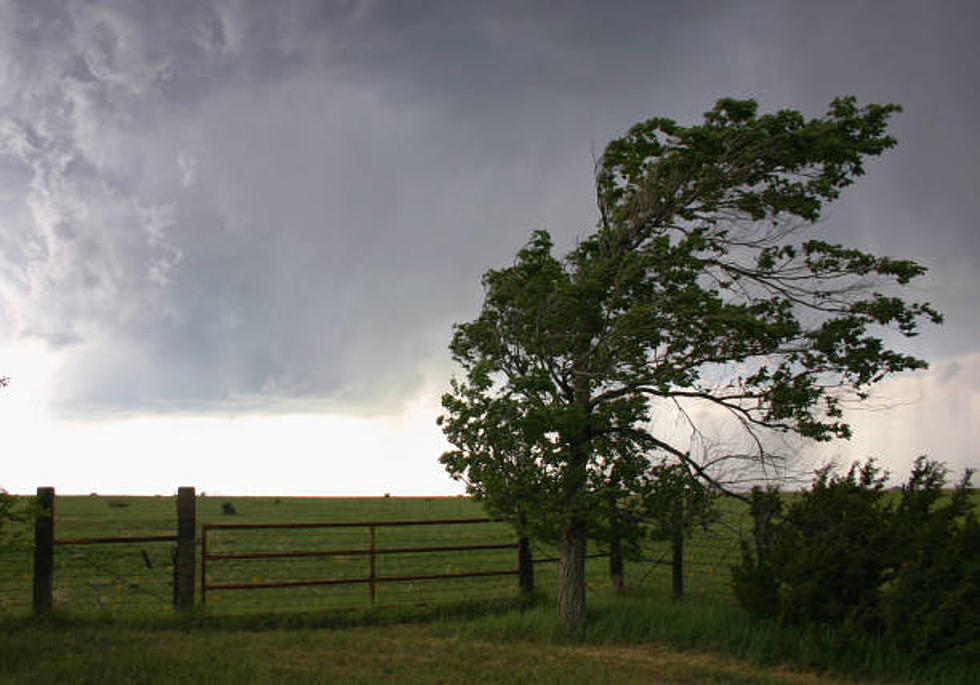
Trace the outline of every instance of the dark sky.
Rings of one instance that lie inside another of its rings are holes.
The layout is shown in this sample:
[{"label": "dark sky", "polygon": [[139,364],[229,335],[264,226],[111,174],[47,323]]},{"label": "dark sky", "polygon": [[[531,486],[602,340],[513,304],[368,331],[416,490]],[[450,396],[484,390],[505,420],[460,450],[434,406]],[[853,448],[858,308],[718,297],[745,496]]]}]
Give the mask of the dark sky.
[{"label": "dark sky", "polygon": [[534,228],[548,228],[564,246],[592,230],[595,220],[591,174],[594,155],[633,123],[657,115],[692,123],[721,96],[754,97],[766,110],[789,107],[819,116],[836,95],[855,94],[863,102],[898,102],[906,109],[893,120],[899,148],[885,154],[816,229],[832,239],[923,262],[933,269],[913,294],[943,308],[949,323],[925,333],[907,348],[939,363],[980,353],[975,297],[980,291],[978,86],[980,7],[972,2],[292,2],[0,2],[0,338],[8,343],[42,338],[63,357],[55,397],[60,412],[85,417],[124,412],[280,411],[283,407],[366,413],[391,412],[431,377],[447,377],[450,326],[479,312],[481,272],[508,262]]}]

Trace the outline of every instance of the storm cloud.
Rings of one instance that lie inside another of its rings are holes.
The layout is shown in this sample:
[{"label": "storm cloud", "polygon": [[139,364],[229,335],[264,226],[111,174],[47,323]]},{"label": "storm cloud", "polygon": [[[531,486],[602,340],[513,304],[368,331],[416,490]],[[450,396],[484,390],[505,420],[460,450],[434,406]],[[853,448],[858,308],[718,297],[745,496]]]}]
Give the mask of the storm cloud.
[{"label": "storm cloud", "polygon": [[854,93],[864,102],[899,102],[906,110],[894,120],[900,147],[875,163],[818,228],[833,238],[924,262],[934,269],[915,294],[945,310],[949,325],[922,335],[909,349],[934,360],[978,351],[980,324],[972,312],[980,283],[977,114],[978,17],[972,3],[693,3],[213,2],[0,2],[0,337],[43,340],[63,354],[55,401],[62,412],[81,414],[297,409],[381,413],[406,402],[434,369],[447,374],[450,325],[474,317],[480,302],[479,274],[510,260],[532,230],[545,227],[567,246],[595,226],[591,164],[606,142],[640,119],[665,115],[689,124],[721,96],[756,97],[766,109],[790,106],[818,116],[836,95]]}]

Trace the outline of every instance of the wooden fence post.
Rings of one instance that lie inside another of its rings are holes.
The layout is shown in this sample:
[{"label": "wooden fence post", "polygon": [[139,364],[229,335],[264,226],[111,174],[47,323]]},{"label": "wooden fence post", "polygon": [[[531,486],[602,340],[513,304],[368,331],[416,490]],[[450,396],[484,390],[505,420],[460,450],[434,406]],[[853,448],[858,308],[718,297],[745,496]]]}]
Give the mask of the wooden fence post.
[{"label": "wooden fence post", "polygon": [[174,606],[177,611],[186,611],[192,609],[194,604],[195,567],[196,504],[195,489],[191,487],[179,487],[177,498],[177,545],[175,557],[174,578]]},{"label": "wooden fence post", "polygon": [[37,509],[35,517],[35,539],[33,585],[33,609],[35,613],[41,613],[52,609],[54,558],[54,504],[55,492],[53,487],[38,487],[37,492]]},{"label": "wooden fence post", "polygon": [[368,578],[370,601],[373,607],[375,603],[376,599],[376,531],[375,526],[369,526],[369,580]]},{"label": "wooden fence post", "polygon": [[527,522],[526,515],[522,508],[519,504],[517,509],[518,521],[517,527],[519,536],[518,545],[518,569],[519,587],[522,594],[529,594],[533,592],[534,588],[534,572],[532,555],[530,545],[530,541],[527,535]]},{"label": "wooden fence post", "polygon": [[625,585],[624,572],[624,559],[623,554],[622,541],[620,537],[614,536],[610,541],[609,564],[609,570],[613,588],[615,593],[620,594],[624,592]]},{"label": "wooden fence post", "polygon": [[522,594],[528,594],[534,591],[534,575],[533,560],[531,551],[529,538],[525,537],[520,537],[518,544],[518,566],[519,586]]}]

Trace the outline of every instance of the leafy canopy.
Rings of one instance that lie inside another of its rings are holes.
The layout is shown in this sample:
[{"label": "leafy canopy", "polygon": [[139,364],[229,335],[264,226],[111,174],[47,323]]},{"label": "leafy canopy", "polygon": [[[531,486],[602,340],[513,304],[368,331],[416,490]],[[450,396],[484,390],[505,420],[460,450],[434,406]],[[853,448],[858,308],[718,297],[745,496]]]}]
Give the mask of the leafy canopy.
[{"label": "leafy canopy", "polygon": [[908,303],[894,292],[926,270],[914,261],[878,256],[813,237],[811,230],[826,206],[865,171],[864,161],[896,145],[886,126],[897,105],[858,106],[853,96],[833,100],[825,117],[807,120],[794,110],[759,115],[754,100],[720,100],[699,125],[685,127],[662,117],[642,122],[608,145],[596,168],[599,227],[564,256],[556,256],[550,234],[537,230],[509,266],[484,273],[485,300],[478,319],[455,326],[450,350],[463,372],[443,398],[442,427],[454,448],[441,456],[447,471],[498,512],[510,515],[520,503],[533,525],[550,536],[570,520],[588,521],[614,495],[636,492],[648,474],[651,453],[685,462],[701,478],[718,480],[673,432],[657,432],[654,420],[670,402],[684,411],[697,431],[696,408],[710,407],[745,435],[752,459],[767,459],[765,431],[789,432],[822,441],[851,435],[840,404],[848,397],[864,398],[870,386],[889,373],[926,367],[925,362],[887,347],[880,337],[888,328],[912,337],[922,319],[940,323],[941,315],[928,304]]}]

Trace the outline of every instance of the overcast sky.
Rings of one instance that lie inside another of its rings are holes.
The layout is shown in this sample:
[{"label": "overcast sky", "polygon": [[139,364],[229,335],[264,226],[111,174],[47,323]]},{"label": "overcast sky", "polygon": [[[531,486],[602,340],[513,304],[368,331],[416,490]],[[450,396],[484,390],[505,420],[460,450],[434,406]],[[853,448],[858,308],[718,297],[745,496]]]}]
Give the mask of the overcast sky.
[{"label": "overcast sky", "polygon": [[452,371],[447,350],[452,322],[474,318],[481,303],[480,273],[509,261],[534,228],[548,228],[563,246],[595,228],[592,157],[633,123],[656,115],[691,124],[721,96],[754,97],[763,109],[792,107],[816,117],[837,94],[905,106],[893,123],[899,146],[874,163],[815,230],[838,241],[925,263],[932,269],[912,295],[938,305],[948,319],[904,347],[934,363],[931,371],[893,380],[882,389],[880,408],[854,416],[860,431],[852,445],[836,445],[819,453],[845,460],[879,454],[899,473],[922,451],[959,468],[980,462],[980,322],[976,300],[980,290],[980,179],[979,7],[972,2],[444,2],[0,1],[0,371],[14,380],[0,395],[5,455],[21,451],[37,459],[4,458],[0,486],[23,492],[48,483],[65,490],[171,492],[179,483],[232,492],[353,494],[458,492],[439,467],[438,398]]}]

